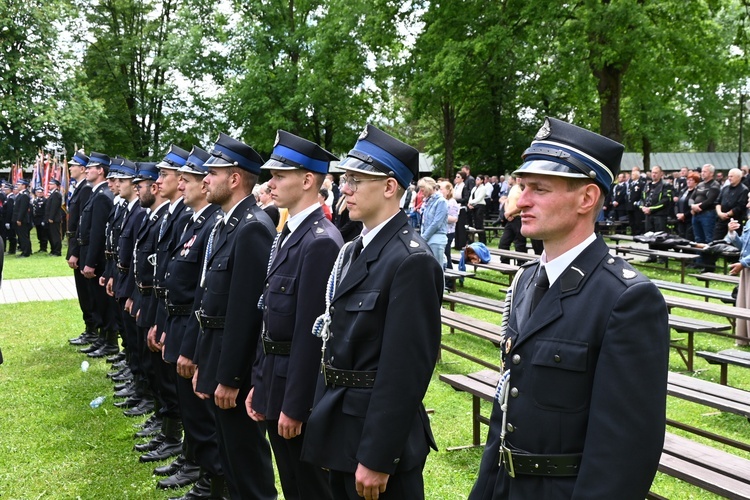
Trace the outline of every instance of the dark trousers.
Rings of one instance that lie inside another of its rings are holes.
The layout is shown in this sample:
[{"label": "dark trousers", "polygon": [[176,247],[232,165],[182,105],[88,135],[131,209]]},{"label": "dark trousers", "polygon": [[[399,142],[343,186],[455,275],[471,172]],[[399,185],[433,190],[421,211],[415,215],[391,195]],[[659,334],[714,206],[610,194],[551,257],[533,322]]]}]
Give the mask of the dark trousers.
[{"label": "dark trousers", "polygon": [[[176,385],[179,407],[185,433],[186,451],[187,458],[197,463],[203,468],[215,476],[223,475],[220,456],[216,425],[213,409],[214,403],[212,399],[204,400],[197,397],[193,391],[192,380],[181,377],[175,371]],[[176,368],[176,364],[171,366]]]},{"label": "dark trousers", "polygon": [[[521,233],[521,221],[520,217],[515,217],[506,223],[498,245],[498,249],[509,250],[513,243],[516,251],[526,253],[527,251],[526,238]],[[506,263],[510,263],[510,258],[506,257],[501,257],[501,262]]]},{"label": "dark trousers", "polygon": [[[97,328],[98,326],[100,336],[104,336],[109,335],[110,337],[114,334],[114,340],[116,343],[117,322],[115,319],[115,303],[114,298],[108,295],[104,286],[99,285],[99,279],[101,276],[101,272],[97,271],[96,276],[91,279],[87,279],[89,285],[89,289],[93,300],[94,310],[96,314],[93,319],[98,320]],[[112,339],[109,337],[110,344]]]},{"label": "dark trousers", "polygon": [[40,224],[35,224],[39,246],[40,251],[45,252],[47,251],[47,249],[49,238],[49,233],[47,225],[42,225],[42,223],[38,223]]},{"label": "dark trousers", "polygon": [[47,227],[48,231],[50,246],[50,254],[60,256],[62,248],[62,239],[61,222],[54,222],[52,223],[48,223]]},{"label": "dark trousers", "polygon": [[91,294],[91,288],[90,280],[86,279],[81,273],[79,269],[75,269],[73,272],[75,285],[80,309],[81,309],[83,320],[85,324],[85,331],[92,333],[97,333],[98,329],[98,323],[94,314],[95,308]]},{"label": "dark trousers", "polygon": [[639,207],[636,207],[628,212],[629,224],[631,228],[631,235],[638,235],[644,233],[643,226],[643,214]]},{"label": "dark trousers", "polygon": [[[159,416],[175,419],[180,419],[180,412],[176,384],[177,375],[174,366],[167,363],[162,359],[162,354],[160,351],[154,352],[149,350],[151,361],[150,365],[153,371],[152,386],[160,407]],[[159,339],[160,333],[157,333],[157,340]]]},{"label": "dark trousers", "polygon": [[302,434],[292,439],[285,439],[278,434],[278,420],[266,421],[268,432],[268,437],[272,447],[278,470],[285,500],[301,500],[308,499],[324,500],[333,498],[330,487],[328,475],[322,468],[300,460],[305,427],[304,423]]},{"label": "dark trousers", "polygon": [[250,388],[240,390],[235,408],[225,410],[213,405],[214,413],[216,420],[222,467],[228,484],[232,500],[249,500],[276,499],[277,495],[271,458],[271,452],[269,444],[265,437],[266,424],[253,421],[246,412],[244,403]]},{"label": "dark trousers", "polygon": [[463,249],[467,243],[467,238],[466,225],[468,225],[468,212],[466,208],[462,207],[459,211],[458,219],[456,223],[455,242],[455,248],[459,250]]},{"label": "dark trousers", "polygon": [[[401,500],[405,499],[414,500],[424,499],[424,486],[422,472],[423,474],[424,462],[421,465],[408,471],[399,472],[389,477],[386,487],[386,491],[380,494],[379,498],[383,500]],[[336,471],[330,471],[330,477],[331,489],[335,500],[361,500],[361,497],[356,493],[355,477],[354,473],[347,473]]]},{"label": "dark trousers", "polygon": [[[484,228],[485,209],[486,209],[485,205],[476,205],[472,211],[472,217],[474,225],[473,227],[478,230],[483,230]],[[486,244],[486,234],[483,232],[479,234],[479,241]]]},{"label": "dark trousers", "polygon": [[31,247],[30,233],[31,225],[30,223],[22,223],[21,226],[16,225],[16,233],[18,241],[18,249],[21,253],[23,255],[27,256],[31,255],[32,250]]},{"label": "dark trousers", "polygon": [[645,215],[645,226],[646,232],[650,232],[667,231],[667,215]]}]

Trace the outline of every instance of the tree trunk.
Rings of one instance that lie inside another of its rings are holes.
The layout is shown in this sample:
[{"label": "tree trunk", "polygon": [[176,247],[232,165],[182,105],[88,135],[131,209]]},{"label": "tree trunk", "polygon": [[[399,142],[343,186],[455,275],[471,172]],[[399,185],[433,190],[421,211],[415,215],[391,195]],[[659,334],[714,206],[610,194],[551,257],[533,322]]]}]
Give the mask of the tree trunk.
[{"label": "tree trunk", "polygon": [[642,138],[643,165],[643,171],[646,172],[650,171],[651,166],[650,161],[650,155],[652,151],[652,147],[650,141],[648,137],[644,135]]},{"label": "tree trunk", "polygon": [[597,87],[600,103],[600,111],[601,115],[600,130],[600,134],[618,142],[622,142],[623,136],[620,115],[620,103],[622,87],[622,77],[624,70],[611,65],[606,65],[601,68],[594,68],[593,73],[597,81]]},{"label": "tree trunk", "polygon": [[449,101],[444,101],[442,104],[443,126],[443,137],[445,153],[445,175],[450,181],[454,176],[454,154],[455,136],[456,120],[455,108]]}]

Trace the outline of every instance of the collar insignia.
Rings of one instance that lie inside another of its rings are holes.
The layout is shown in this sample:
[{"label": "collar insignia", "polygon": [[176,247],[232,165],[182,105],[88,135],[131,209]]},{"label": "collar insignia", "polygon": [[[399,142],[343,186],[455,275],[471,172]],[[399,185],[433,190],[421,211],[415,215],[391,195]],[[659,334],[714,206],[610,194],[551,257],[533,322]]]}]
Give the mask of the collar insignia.
[{"label": "collar insignia", "polygon": [[628,269],[623,269],[622,271],[622,275],[624,279],[632,279],[636,277],[636,272]]}]

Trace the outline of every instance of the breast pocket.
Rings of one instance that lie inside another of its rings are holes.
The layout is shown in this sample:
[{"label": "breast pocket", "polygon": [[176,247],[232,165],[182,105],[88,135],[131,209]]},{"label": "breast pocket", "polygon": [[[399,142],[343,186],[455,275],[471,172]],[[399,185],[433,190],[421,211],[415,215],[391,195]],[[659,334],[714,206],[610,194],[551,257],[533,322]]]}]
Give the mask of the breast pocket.
[{"label": "breast pocket", "polygon": [[590,395],[591,375],[588,371],[588,356],[589,348],[587,343],[556,339],[536,340],[532,361],[533,368],[532,381],[532,393],[536,404],[543,408],[552,410],[573,412],[582,410],[588,406]]},{"label": "breast pocket", "polygon": [[212,294],[219,295],[226,295],[229,293],[229,289],[231,282],[231,276],[229,262],[229,255],[225,256],[215,257],[210,264],[207,273],[207,283],[210,284],[206,287]]},{"label": "breast pocket", "polygon": [[377,305],[380,293],[379,290],[371,290],[367,291],[359,291],[351,295],[345,306],[346,315],[349,322],[345,337],[349,340],[353,341],[364,340],[372,340],[378,337],[382,329],[380,325],[382,318],[378,317],[377,310]]},{"label": "breast pocket", "polygon": [[273,275],[268,278],[267,286],[268,290],[267,303],[268,308],[276,315],[281,315],[285,316],[292,315],[295,313],[296,277],[278,275]]}]

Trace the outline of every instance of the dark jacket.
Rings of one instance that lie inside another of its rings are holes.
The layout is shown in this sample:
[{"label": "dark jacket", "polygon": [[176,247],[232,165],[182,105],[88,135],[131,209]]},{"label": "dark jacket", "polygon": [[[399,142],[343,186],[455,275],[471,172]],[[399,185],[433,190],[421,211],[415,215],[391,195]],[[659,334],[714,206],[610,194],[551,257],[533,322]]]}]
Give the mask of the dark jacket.
[{"label": "dark jacket", "polygon": [[324,215],[322,209],[318,208],[308,216],[296,230],[290,234],[283,246],[277,249],[267,277],[264,289],[264,300],[263,323],[266,335],[271,341],[292,342],[291,355],[265,354],[260,344],[254,373],[254,387],[253,408],[271,420],[277,420],[281,412],[297,420],[307,421],[312,406],[320,363],[321,340],[310,333],[316,318],[324,312],[325,306],[324,290],[330,273],[343,242],[340,233]]},{"label": "dark jacket", "polygon": [[656,286],[620,258],[611,256],[601,236],[583,251],[550,287],[530,317],[529,306],[538,266],[537,261],[524,265],[522,275],[513,283],[513,305],[501,350],[505,368],[510,374],[507,416],[505,446],[531,454],[582,454],[578,475],[570,477],[517,474],[513,479],[498,465],[502,412],[496,400],[493,405],[491,426],[477,481],[469,500],[570,498],[627,500],[646,497],[657,469],[664,439],[669,340],[668,312],[663,298]]},{"label": "dark jacket", "polygon": [[62,207],[62,194],[57,189],[50,193],[46,201],[44,218],[46,222],[52,221],[54,223],[60,223],[64,214]]},{"label": "dark jacket", "polygon": [[82,269],[86,266],[94,268],[98,274],[104,271],[105,263],[105,228],[109,214],[113,206],[113,195],[105,182],[99,185],[97,190],[92,192],[90,199],[82,211],[78,228],[79,232],[80,257],[79,268]]},{"label": "dark jacket", "polygon": [[204,328],[199,335],[195,355],[192,359],[198,366],[197,391],[213,395],[218,384],[241,389],[240,394],[247,394],[251,384],[251,367],[256,355],[256,348],[261,327],[262,314],[257,305],[264,284],[271,245],[276,234],[276,230],[267,214],[258,207],[253,197],[249,196],[236,207],[231,216],[216,233],[207,265],[200,302],[193,309],[200,309],[207,316],[224,318],[224,328]]},{"label": "dark jacket", "polygon": [[72,256],[80,257],[80,252],[78,240],[79,237],[78,230],[81,214],[84,206],[87,204],[92,192],[92,188],[84,178],[77,185],[68,203],[68,210],[67,233],[69,238],[67,256],[68,260]]},{"label": "dark jacket", "polygon": [[[389,474],[410,470],[423,463],[430,449],[436,447],[422,400],[429,384],[439,350],[441,331],[440,307],[444,285],[442,269],[421,236],[410,226],[406,215],[401,210],[380,231],[348,269],[336,289],[332,304],[331,336],[324,358],[337,369],[361,371],[376,371],[374,387],[369,388],[327,387],[320,375],[313,410],[308,420],[301,459],[331,470],[354,473],[359,462],[373,470]],[[344,267],[350,262],[354,244],[346,248]]]}]

